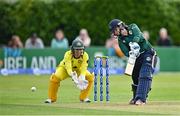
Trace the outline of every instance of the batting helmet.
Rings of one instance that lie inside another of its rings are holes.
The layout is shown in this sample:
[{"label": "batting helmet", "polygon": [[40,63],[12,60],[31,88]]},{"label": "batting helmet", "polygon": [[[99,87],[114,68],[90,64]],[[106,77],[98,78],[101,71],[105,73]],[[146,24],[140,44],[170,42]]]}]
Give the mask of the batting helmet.
[{"label": "batting helmet", "polygon": [[83,51],[85,47],[84,46],[83,42],[79,39],[74,39],[76,40],[73,40],[71,48],[71,50],[78,50],[83,49]]},{"label": "batting helmet", "polygon": [[118,19],[114,19],[110,21],[109,25],[109,29],[112,33],[116,27],[121,25],[122,24],[124,23],[120,20]]}]

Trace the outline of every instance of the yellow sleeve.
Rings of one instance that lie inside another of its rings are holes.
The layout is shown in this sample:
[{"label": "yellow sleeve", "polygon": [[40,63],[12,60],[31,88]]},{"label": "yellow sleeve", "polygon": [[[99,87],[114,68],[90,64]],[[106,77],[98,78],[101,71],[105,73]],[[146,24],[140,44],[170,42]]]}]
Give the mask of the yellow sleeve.
[{"label": "yellow sleeve", "polygon": [[81,75],[84,75],[85,76],[87,70],[89,57],[87,53],[85,52],[84,52],[82,65],[81,66]]},{"label": "yellow sleeve", "polygon": [[67,51],[64,56],[65,69],[67,70],[68,75],[71,75],[72,71],[72,61],[71,63],[72,59],[71,51]]}]

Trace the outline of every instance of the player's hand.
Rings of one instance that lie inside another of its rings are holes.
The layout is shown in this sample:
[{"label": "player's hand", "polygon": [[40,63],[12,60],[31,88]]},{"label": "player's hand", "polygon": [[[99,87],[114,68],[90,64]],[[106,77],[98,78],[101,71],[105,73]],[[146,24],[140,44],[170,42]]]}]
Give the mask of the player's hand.
[{"label": "player's hand", "polygon": [[131,51],[140,50],[140,45],[139,47],[138,43],[134,42],[130,42],[129,44]]},{"label": "player's hand", "polygon": [[137,58],[139,56],[140,52],[139,53],[140,49],[140,45],[139,47],[138,43],[134,42],[130,42],[129,44],[131,51],[129,52],[129,56],[134,56],[134,54]]},{"label": "player's hand", "polygon": [[82,81],[86,80],[84,75],[80,75],[78,79],[81,81]]},{"label": "player's hand", "polygon": [[82,90],[86,89],[88,85],[88,81],[86,80],[84,75],[80,75],[78,79],[78,82],[77,87],[81,90]]},{"label": "player's hand", "polygon": [[76,71],[72,72],[71,75],[72,79],[76,85],[77,85],[79,81],[78,80],[77,74]]},{"label": "player's hand", "polygon": [[77,87],[81,90],[85,90],[88,86],[88,81],[84,81],[79,83],[78,82]]}]

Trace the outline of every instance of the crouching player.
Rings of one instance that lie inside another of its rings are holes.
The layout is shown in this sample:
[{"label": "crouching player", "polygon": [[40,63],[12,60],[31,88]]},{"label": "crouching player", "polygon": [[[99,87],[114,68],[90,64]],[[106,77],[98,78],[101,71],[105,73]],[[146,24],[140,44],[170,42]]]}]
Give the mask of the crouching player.
[{"label": "crouching player", "polygon": [[72,42],[71,50],[67,51],[64,56],[64,59],[61,61],[56,70],[55,73],[52,74],[50,78],[48,93],[48,99],[44,102],[47,103],[52,103],[56,101],[57,99],[57,94],[59,86],[60,86],[60,82],[69,77],[71,77],[78,89],[79,88],[81,91],[80,96],[79,98],[81,102],[90,102],[90,100],[88,97],[90,93],[93,83],[94,76],[87,70],[88,64],[89,55],[84,51],[84,46],[81,40],[77,39]]}]

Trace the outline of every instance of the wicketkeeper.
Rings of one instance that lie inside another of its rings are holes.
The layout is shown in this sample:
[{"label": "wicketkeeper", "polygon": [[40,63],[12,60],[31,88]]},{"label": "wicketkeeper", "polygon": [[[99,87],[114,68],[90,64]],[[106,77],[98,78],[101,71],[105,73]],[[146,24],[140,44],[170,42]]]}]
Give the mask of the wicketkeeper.
[{"label": "wicketkeeper", "polygon": [[80,96],[79,98],[81,102],[90,102],[90,100],[88,97],[90,93],[93,83],[94,79],[94,75],[92,74],[87,70],[89,57],[87,53],[84,50],[84,46],[81,40],[77,39],[72,42],[71,50],[67,51],[64,56],[64,58],[60,63],[57,68],[55,72],[51,75],[49,83],[48,98],[45,102],[46,103],[52,103],[56,101],[57,99],[57,94],[59,86],[61,81],[68,78],[69,76],[73,80],[75,84],[81,91]]},{"label": "wicketkeeper", "polygon": [[125,23],[118,19],[113,19],[109,24],[109,28],[111,32],[111,36],[118,38],[119,45],[121,49],[126,56],[130,58],[134,58],[135,57],[136,59],[134,67],[132,74],[132,79],[133,83],[132,85],[133,97],[130,101],[130,104],[142,105],[146,103],[146,100],[148,96],[149,91],[151,90],[152,76],[157,59],[156,53],[155,51],[149,42],[144,38],[142,33],[136,24],[134,24],[126,25]]}]

